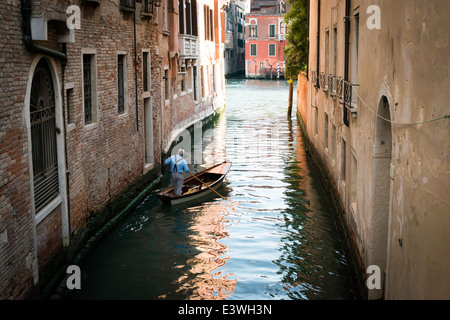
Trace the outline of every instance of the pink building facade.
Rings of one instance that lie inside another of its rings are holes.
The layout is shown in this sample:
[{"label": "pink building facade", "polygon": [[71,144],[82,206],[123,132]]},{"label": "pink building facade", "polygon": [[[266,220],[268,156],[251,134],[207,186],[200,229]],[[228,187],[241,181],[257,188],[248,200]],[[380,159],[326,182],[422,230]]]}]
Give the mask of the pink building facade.
[{"label": "pink building facade", "polygon": [[251,6],[251,12],[246,14],[245,21],[245,73],[247,78],[265,78],[274,79],[284,77],[285,59],[283,52],[286,42],[286,26],[283,20],[283,16],[286,12],[288,4],[283,0],[269,1],[253,0]]}]

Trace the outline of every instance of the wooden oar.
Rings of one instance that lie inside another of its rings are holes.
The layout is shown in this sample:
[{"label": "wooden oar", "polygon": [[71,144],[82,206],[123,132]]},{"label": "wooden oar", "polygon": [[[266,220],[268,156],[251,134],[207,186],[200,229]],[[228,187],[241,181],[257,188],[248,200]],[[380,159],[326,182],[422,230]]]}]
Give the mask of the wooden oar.
[{"label": "wooden oar", "polygon": [[215,190],[206,184],[197,177],[190,172],[189,173],[189,174],[199,181],[203,184],[204,184],[210,189],[222,198],[226,200],[227,200],[226,198],[221,195]]}]

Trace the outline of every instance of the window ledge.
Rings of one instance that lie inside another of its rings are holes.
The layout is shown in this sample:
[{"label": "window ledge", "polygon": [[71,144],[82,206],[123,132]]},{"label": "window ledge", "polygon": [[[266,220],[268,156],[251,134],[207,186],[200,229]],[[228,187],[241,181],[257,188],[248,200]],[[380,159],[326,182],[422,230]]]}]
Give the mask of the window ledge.
[{"label": "window ledge", "polygon": [[75,129],[75,123],[71,123],[67,125],[67,133],[68,133]]},{"label": "window ledge", "polygon": [[124,112],[120,114],[118,114],[118,119],[123,119],[128,118],[128,112],[124,111],[126,112]]},{"label": "window ledge", "polygon": [[142,95],[143,98],[150,98],[151,96],[150,91],[144,91]]},{"label": "window ledge", "polygon": [[49,203],[35,215],[35,222],[37,226],[40,222],[41,222],[58,206],[62,203],[62,199],[59,194],[56,198]]},{"label": "window ledge", "polygon": [[97,128],[98,125],[96,121],[95,123],[91,123],[84,126],[85,130],[92,130],[96,128]]}]

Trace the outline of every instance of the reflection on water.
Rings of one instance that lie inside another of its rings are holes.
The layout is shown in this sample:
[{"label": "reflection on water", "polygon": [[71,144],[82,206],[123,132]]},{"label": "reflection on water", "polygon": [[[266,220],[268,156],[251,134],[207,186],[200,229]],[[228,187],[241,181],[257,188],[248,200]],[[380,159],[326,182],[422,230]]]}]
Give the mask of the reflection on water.
[{"label": "reflection on water", "polygon": [[[197,170],[225,160],[234,162],[220,192],[226,199],[212,196],[202,203],[173,207],[163,206],[152,193],[120,226],[112,231],[95,249],[82,267],[83,272],[82,289],[74,298],[79,299],[313,299],[353,299],[357,297],[348,265],[332,219],[331,209],[321,188],[308,166],[299,129],[294,119],[292,123],[286,119],[288,90],[287,81],[243,80],[228,80],[226,110],[213,127],[204,131],[203,165],[192,165],[191,169]],[[170,182],[167,174],[166,185]]]}]

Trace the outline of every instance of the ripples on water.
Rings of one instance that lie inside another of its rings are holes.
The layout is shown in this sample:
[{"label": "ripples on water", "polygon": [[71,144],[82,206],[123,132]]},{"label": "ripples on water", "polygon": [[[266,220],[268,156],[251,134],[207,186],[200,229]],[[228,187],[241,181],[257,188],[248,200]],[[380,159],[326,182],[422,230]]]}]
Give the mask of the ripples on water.
[{"label": "ripples on water", "polygon": [[[209,133],[203,156],[205,164],[191,167],[201,169],[226,159],[233,162],[223,188],[219,190],[227,199],[211,197],[204,202],[189,206],[169,207],[160,204],[153,193],[119,226],[112,231],[95,249],[84,266],[83,288],[75,298],[128,299],[352,299],[356,297],[346,259],[333,222],[330,208],[306,161],[301,136],[294,118],[292,123],[286,119],[288,90],[287,81],[241,80],[228,80],[227,89],[226,110]],[[166,185],[170,182],[167,174]]]}]

